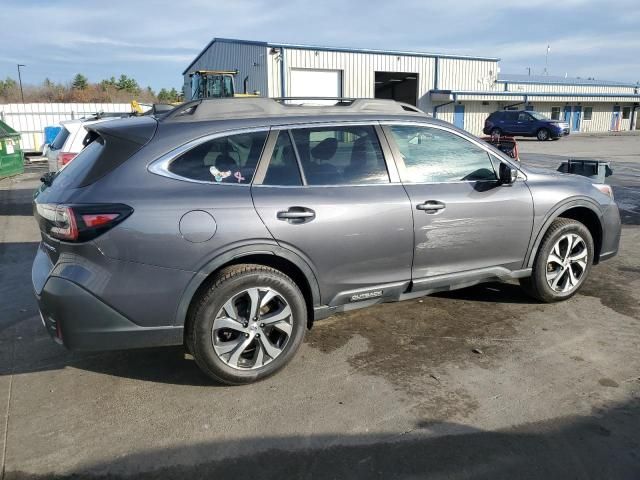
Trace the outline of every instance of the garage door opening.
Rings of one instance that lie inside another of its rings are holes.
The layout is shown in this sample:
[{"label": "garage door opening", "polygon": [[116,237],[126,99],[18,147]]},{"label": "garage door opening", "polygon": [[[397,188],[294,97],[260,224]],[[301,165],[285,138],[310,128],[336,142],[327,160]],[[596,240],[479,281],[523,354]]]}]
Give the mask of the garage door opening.
[{"label": "garage door opening", "polygon": [[412,105],[417,106],[417,97],[418,73],[396,72],[375,72],[375,98],[391,99]]},{"label": "garage door opening", "polygon": [[[338,70],[306,69],[291,69],[291,73],[290,80],[291,84],[289,88],[290,93],[289,97],[314,98],[338,98],[342,96],[342,72]],[[335,101],[312,100],[304,103],[323,104],[334,104]],[[290,103],[303,103],[300,101],[291,101]]]}]

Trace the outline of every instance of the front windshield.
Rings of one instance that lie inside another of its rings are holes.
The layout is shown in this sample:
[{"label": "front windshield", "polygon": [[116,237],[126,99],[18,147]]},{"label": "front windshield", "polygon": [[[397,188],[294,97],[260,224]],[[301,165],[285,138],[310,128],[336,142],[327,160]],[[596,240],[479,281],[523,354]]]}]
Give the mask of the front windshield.
[{"label": "front windshield", "polygon": [[530,111],[529,114],[535,118],[537,120],[549,120],[547,117],[537,112]]}]

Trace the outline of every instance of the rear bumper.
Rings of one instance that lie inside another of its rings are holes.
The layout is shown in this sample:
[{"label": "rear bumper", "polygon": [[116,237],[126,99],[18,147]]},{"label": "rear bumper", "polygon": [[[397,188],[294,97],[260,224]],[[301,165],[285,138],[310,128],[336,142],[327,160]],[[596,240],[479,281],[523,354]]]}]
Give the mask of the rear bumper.
[{"label": "rear bumper", "polygon": [[140,327],[75,283],[59,277],[49,277],[40,295],[36,295],[43,322],[48,333],[55,339],[71,350],[89,351],[113,350],[171,345],[179,345],[183,343],[183,326]]},{"label": "rear bumper", "polygon": [[[44,325],[48,333],[57,341],[72,350],[88,351],[112,350],[171,345],[181,345],[183,341],[183,326],[165,325],[142,326],[134,322],[121,312],[115,309],[75,281],[59,276],[44,249],[40,246],[32,267],[32,284]],[[78,278],[89,277],[85,271]],[[153,310],[153,305],[147,304],[147,308]],[[141,298],[139,303],[145,303]]]}]

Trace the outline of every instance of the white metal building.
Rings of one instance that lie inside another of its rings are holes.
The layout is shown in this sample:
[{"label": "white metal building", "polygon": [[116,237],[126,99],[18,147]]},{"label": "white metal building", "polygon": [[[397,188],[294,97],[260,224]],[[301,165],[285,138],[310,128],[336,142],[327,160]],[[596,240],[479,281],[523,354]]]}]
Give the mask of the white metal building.
[{"label": "white metal building", "polygon": [[240,91],[246,80],[247,90],[271,97],[362,97],[392,98],[415,105],[439,118],[449,121],[475,134],[481,134],[485,119],[491,112],[506,108],[536,110],[552,118],[567,120],[574,132],[596,132],[635,129],[637,113],[640,108],[640,86],[626,83],[551,77],[536,77],[500,74],[499,58],[432,54],[426,53],[326,47],[214,38],[183,72],[185,99],[190,99],[190,73],[199,70],[238,70],[237,87]]}]

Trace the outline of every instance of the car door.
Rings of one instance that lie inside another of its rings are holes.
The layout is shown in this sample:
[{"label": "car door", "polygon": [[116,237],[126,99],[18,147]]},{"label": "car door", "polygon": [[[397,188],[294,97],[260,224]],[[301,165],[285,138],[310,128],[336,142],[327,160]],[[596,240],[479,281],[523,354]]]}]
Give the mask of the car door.
[{"label": "car door", "polygon": [[504,133],[504,134],[509,135],[514,135],[518,133],[518,125],[517,121],[519,112],[515,111],[504,111],[502,118],[504,119],[500,127]]},{"label": "car door", "polygon": [[532,116],[524,111],[520,111],[522,112],[517,112],[517,117],[514,128],[514,133],[518,135],[532,135],[535,122]]},{"label": "car door", "polygon": [[479,141],[441,125],[387,124],[384,129],[397,162],[400,175],[411,200],[415,235],[412,275],[416,288],[420,288],[421,281],[435,276],[477,271],[476,273],[505,272],[522,268],[533,225],[533,207],[532,196],[526,183],[520,177],[512,185],[501,185],[497,180],[496,170],[501,159]]},{"label": "car door", "polygon": [[385,140],[378,137],[379,126],[356,124],[318,126],[292,126],[273,130],[252,188],[254,204],[258,213],[279,245],[296,252],[308,262],[317,275],[323,303],[333,305],[361,299],[398,294],[410,282],[413,244],[413,223],[409,199],[400,181],[392,160],[388,167],[385,158],[390,156]]}]

